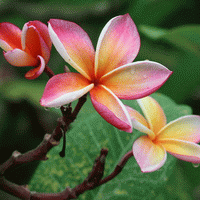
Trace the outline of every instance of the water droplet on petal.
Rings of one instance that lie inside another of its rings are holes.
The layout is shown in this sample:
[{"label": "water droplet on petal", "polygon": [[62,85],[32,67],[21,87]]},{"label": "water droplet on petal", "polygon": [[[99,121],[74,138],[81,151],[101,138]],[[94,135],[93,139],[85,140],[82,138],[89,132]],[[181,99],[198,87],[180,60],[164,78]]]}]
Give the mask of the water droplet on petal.
[{"label": "water droplet on petal", "polygon": [[197,168],[198,167],[200,166],[200,163],[192,163],[193,167]]}]

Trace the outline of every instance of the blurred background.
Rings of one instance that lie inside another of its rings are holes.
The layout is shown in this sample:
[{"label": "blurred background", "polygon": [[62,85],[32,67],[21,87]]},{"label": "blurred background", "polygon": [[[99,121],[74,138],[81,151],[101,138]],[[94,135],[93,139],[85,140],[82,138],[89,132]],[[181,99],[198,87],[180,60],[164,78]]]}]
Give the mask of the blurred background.
[{"label": "blurred background", "polygon": [[[129,1],[125,0],[38,0],[0,0],[0,22],[10,22],[22,29],[24,23],[34,20],[39,20],[47,24],[49,18],[58,18],[72,21],[80,25],[89,35],[95,47],[100,33],[105,24],[113,17],[122,14],[129,13],[137,26],[141,39],[141,49],[135,61],[148,59],[162,64],[174,72],[173,74],[159,91],[169,96],[179,104],[187,104],[191,106],[194,114],[200,115],[200,10],[200,2],[197,0],[136,0]],[[0,164],[9,158],[15,149],[22,153],[34,148],[41,142],[45,133],[51,133],[56,124],[56,120],[60,115],[59,111],[54,109],[46,110],[40,106],[39,101],[41,97],[48,78],[45,73],[35,80],[26,80],[24,77],[25,73],[32,68],[27,67],[21,68],[9,65],[4,58],[0,51],[0,125],[1,129],[0,134]],[[200,168],[194,167],[189,163],[179,161],[178,166],[174,171],[159,199],[200,199]],[[8,172],[6,176],[9,180],[13,181],[19,184],[27,184],[31,177],[38,163],[33,163],[23,166],[16,170]],[[59,55],[53,46],[50,60],[48,65],[56,74],[64,72],[65,61]],[[0,199],[11,199],[11,195],[7,197],[5,193],[0,193]]]}]

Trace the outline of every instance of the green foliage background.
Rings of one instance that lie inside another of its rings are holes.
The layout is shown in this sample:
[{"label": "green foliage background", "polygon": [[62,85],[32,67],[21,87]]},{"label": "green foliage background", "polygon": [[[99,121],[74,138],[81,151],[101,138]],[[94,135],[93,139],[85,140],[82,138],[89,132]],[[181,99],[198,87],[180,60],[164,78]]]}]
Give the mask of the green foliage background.
[{"label": "green foliage background", "polygon": [[[90,36],[95,47],[99,34],[103,27],[110,18],[122,14],[129,13],[137,26],[141,37],[141,48],[136,60],[144,60],[146,59],[160,62],[174,72],[170,78],[158,91],[168,96],[179,104],[187,104],[191,106],[194,114],[200,114],[200,80],[199,76],[200,72],[200,39],[199,35],[200,31],[200,10],[199,12],[200,2],[197,0],[135,0],[131,1],[109,0],[36,0],[32,1],[24,0],[6,0],[0,2],[0,22],[8,21],[13,23],[22,28],[27,21],[35,20],[39,20],[45,23],[51,18],[59,18],[73,21],[80,25]],[[22,153],[37,146],[46,132],[51,133],[56,124],[56,120],[60,115],[59,111],[51,108],[48,112],[41,107],[39,102],[48,78],[45,74],[35,80],[25,80],[24,75],[30,68],[22,68],[14,67],[8,64],[1,53],[0,56],[1,65],[0,70],[0,124],[1,128],[0,135],[0,146],[1,158],[0,163],[4,162],[11,154],[16,149]],[[190,163],[178,161],[173,172],[169,168],[169,174],[173,173],[165,185],[157,191],[153,189],[156,195],[155,199],[196,199],[200,198],[199,188],[200,186],[200,169],[192,167]],[[7,173],[7,177],[17,183],[23,184],[28,183],[31,179],[32,187],[34,187],[31,177],[38,163],[32,163],[22,167],[15,171]],[[50,60],[49,65],[56,74],[63,72],[63,68],[66,64],[53,47]],[[99,154],[99,148],[106,145],[106,138],[94,152],[87,151],[91,156],[91,161]],[[75,126],[78,121],[72,125],[69,137],[73,140],[72,134],[79,134],[79,125]],[[81,175],[79,180],[72,179],[78,182],[83,179],[92,165],[90,161],[86,166],[86,171]],[[102,121],[99,116],[96,116],[110,134],[114,128]],[[111,166],[106,173],[110,171],[119,157],[116,157],[112,164],[110,157],[107,164]],[[85,107],[84,112],[88,112],[92,116],[94,110],[91,106]],[[62,188],[67,182],[67,175],[63,181]],[[96,189],[94,192],[96,194],[105,189]],[[90,199],[91,191],[84,197]],[[122,178],[128,176],[125,171],[121,176]],[[124,188],[119,187],[119,190],[126,190],[128,186]],[[131,160],[128,166],[135,167],[135,164],[131,165]],[[50,152],[50,156],[58,153]],[[83,144],[82,149],[87,148]],[[96,134],[101,135],[98,130]],[[147,177],[152,175],[144,174]],[[56,151],[62,147],[57,147]],[[78,151],[76,156],[80,156]],[[135,185],[136,189],[140,187]],[[146,185],[145,188],[150,187]]]}]

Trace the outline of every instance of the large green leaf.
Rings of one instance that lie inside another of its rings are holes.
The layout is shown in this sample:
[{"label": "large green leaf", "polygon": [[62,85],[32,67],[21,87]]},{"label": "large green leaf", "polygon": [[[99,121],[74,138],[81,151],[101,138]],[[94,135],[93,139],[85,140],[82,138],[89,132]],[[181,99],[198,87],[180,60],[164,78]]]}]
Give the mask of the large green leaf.
[{"label": "large green leaf", "polygon": [[173,99],[178,103],[183,102],[190,97],[196,88],[200,83],[199,75],[200,73],[199,63],[200,61],[200,53],[199,49],[200,45],[200,40],[199,36],[200,30],[200,26],[196,25],[195,26],[187,25],[167,30],[155,27],[144,25],[139,27],[142,43],[140,52],[137,58],[141,60],[147,59],[159,62],[167,67],[174,72],[171,76],[159,91],[169,96]]},{"label": "large green leaf", "polygon": [[[68,186],[72,188],[83,181],[91,170],[94,160],[99,154],[102,147],[108,148],[109,152],[106,161],[105,175],[110,174],[123,155],[127,152],[131,150],[132,146],[134,140],[142,134],[135,130],[134,130],[132,134],[120,131],[106,122],[105,120],[100,117],[92,107],[92,106],[89,100],[84,106],[82,111],[77,119],[72,126],[70,131],[67,134],[67,144],[66,157],[62,159],[59,155],[62,146],[58,146],[52,149],[48,154],[49,160],[41,162],[29,185],[31,190],[41,192],[58,192],[64,190],[64,188]],[[142,173],[133,156],[128,162],[120,175],[111,181],[91,191],[89,191],[78,198],[80,199],[130,199],[154,199],[158,192],[158,188],[162,187],[164,183],[166,183],[173,169],[176,159],[169,154],[167,161],[161,169],[152,173]],[[190,114],[191,110],[188,106],[178,105],[167,97],[160,94],[153,94],[152,96],[161,104],[167,116],[168,122],[186,114]],[[141,112],[141,111],[136,101],[123,101],[125,103]]]}]

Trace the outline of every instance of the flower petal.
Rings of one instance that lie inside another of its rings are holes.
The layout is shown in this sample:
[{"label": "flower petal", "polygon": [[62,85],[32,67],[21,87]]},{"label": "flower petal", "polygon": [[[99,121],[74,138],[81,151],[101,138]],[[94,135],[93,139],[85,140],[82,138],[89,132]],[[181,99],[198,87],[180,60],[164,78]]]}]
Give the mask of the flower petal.
[{"label": "flower petal", "polygon": [[38,31],[40,35],[48,47],[50,52],[52,45],[52,44],[49,34],[47,25],[37,20],[33,20],[35,21],[29,21],[27,24],[27,26],[34,26]]},{"label": "flower petal", "polygon": [[94,107],[101,116],[109,123],[121,130],[128,132],[132,132],[132,125],[130,117],[128,113],[128,112],[123,104],[109,89],[102,85],[100,85],[95,87],[90,91],[91,99],[92,102]]},{"label": "flower petal", "polygon": [[148,134],[149,137],[153,139],[155,138],[155,136],[154,132],[149,129],[149,126],[147,121],[146,120],[139,112],[128,106],[126,106],[126,108],[131,118],[133,127],[134,128],[137,130],[141,131],[140,132]]},{"label": "flower petal", "polygon": [[157,170],[163,166],[166,160],[167,154],[166,156],[166,152],[162,146],[154,144],[148,137],[149,136],[142,136],[136,140],[133,144],[133,154],[137,162],[140,167],[142,172],[152,172]]},{"label": "flower petal", "polygon": [[34,26],[29,24],[30,23],[26,23],[23,28],[22,31],[22,49],[26,52],[31,55],[35,58],[39,55],[43,57],[45,61],[45,63],[48,63],[50,56],[50,50],[46,43],[45,43],[38,30]]},{"label": "flower petal", "polygon": [[13,49],[15,50],[9,51],[5,53],[4,54],[5,59],[12,65],[15,66],[23,67],[24,66],[36,66],[38,64],[38,60],[34,58],[30,55],[23,51],[19,49]]},{"label": "flower petal", "polygon": [[70,73],[59,74],[54,76],[48,81],[46,86],[41,100],[40,101],[41,105],[47,107],[56,107],[64,105],[69,103],[79,98],[85,94],[89,91],[94,87],[94,84],[90,84],[90,82],[80,74],[76,73],[74,73],[68,72]]},{"label": "flower petal", "polygon": [[163,145],[163,146],[166,150],[168,152],[179,159],[190,162],[195,163],[200,163],[200,146],[194,143],[186,141],[175,139],[165,139],[167,140],[162,140],[158,142]]},{"label": "flower petal", "polygon": [[5,51],[9,51],[14,49],[7,43],[3,40],[0,39],[0,47]]},{"label": "flower petal", "polygon": [[157,137],[157,140],[173,139],[177,139],[196,143],[200,142],[200,116],[194,115],[187,115],[189,116],[184,116],[172,121],[168,124],[162,129]]},{"label": "flower petal", "polygon": [[25,78],[30,79],[34,79],[41,75],[43,72],[45,68],[45,63],[44,59],[40,56],[38,56],[38,59],[40,59],[40,63],[38,67],[32,69],[25,74]]},{"label": "flower petal", "polygon": [[139,61],[141,62],[136,62],[125,65],[114,70],[104,76],[100,79],[100,82],[114,92],[118,98],[123,99],[136,99],[141,98],[147,96],[151,94],[160,88],[166,81],[172,73],[172,72],[162,65],[158,63],[150,61]]},{"label": "flower petal", "polygon": [[161,128],[163,128],[166,124],[166,117],[162,108],[156,100],[149,96],[141,99],[138,99],[137,101],[139,104],[147,120],[151,130],[157,135],[157,134]]},{"label": "flower petal", "polygon": [[139,51],[140,45],[140,39],[139,34],[135,25],[129,14],[124,14],[126,15],[121,15],[111,19],[105,26],[102,31],[99,37],[99,39],[97,45],[95,59],[95,73],[97,78],[99,78],[105,74],[113,70],[114,69],[133,61],[137,55]]},{"label": "flower petal", "polygon": [[14,49],[17,48],[21,49],[21,31],[18,27],[11,23],[7,22],[2,22],[4,23],[0,23],[0,47],[5,51],[9,51]]},{"label": "flower petal", "polygon": [[89,37],[85,31],[79,26],[75,23],[63,20],[55,19],[51,19],[49,22],[49,31],[51,39],[53,43],[57,50],[66,62],[67,62],[79,72],[88,79],[90,80],[93,78],[94,70],[94,49],[91,41]]}]

